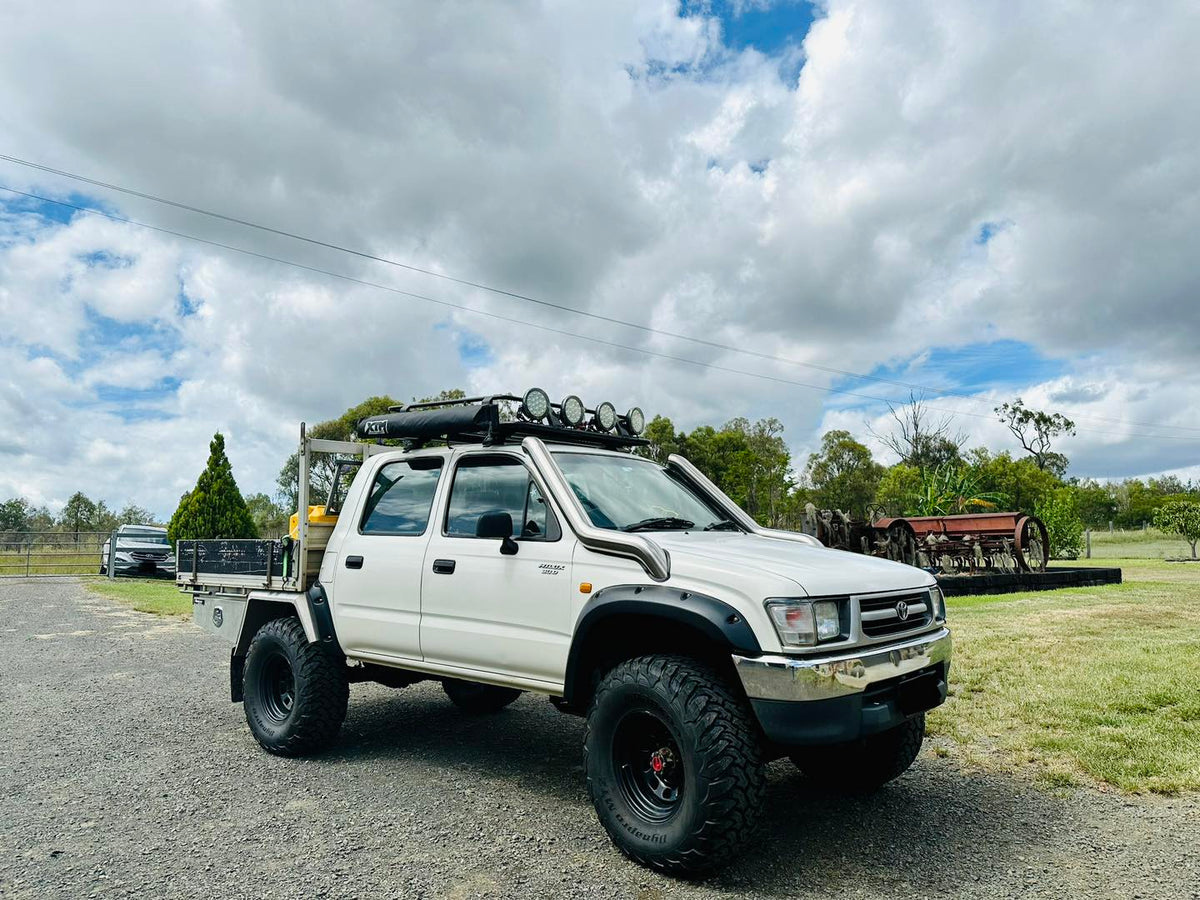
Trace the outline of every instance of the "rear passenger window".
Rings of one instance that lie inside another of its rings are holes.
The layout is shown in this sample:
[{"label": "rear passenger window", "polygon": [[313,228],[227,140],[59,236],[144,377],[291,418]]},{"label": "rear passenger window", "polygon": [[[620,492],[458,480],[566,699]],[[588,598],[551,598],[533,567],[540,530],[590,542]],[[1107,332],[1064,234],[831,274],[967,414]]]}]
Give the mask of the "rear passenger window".
[{"label": "rear passenger window", "polygon": [[419,535],[424,532],[429,519],[434,494],[441,471],[441,459],[428,459],[417,460],[418,466],[404,461],[385,464],[376,476],[366,502],[360,531],[364,534]]}]

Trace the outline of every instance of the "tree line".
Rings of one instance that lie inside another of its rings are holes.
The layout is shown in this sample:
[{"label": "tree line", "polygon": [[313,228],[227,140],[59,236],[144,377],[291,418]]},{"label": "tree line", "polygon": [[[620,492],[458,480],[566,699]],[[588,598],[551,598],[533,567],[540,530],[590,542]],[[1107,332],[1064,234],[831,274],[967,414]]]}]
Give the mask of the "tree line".
[{"label": "tree line", "polygon": [[1171,476],[1106,483],[1067,477],[1069,459],[1055,448],[1060,437],[1074,433],[1074,423],[1062,414],[1030,409],[1019,397],[994,409],[1021,449],[1016,452],[980,447],[966,448],[966,436],[953,430],[952,416],[935,417],[922,398],[911,394],[907,403],[891,406],[892,428],[872,434],[900,459],[890,466],[876,461],[870,448],[845,429],[824,433],[818,448],[798,465],[792,462],[779,421],[735,419],[718,428],[704,425],[689,432],[678,431],[668,417],[656,416],[646,428],[650,445],[639,453],[662,463],[673,452],[686,456],[763,525],[795,530],[802,526],[807,506],[840,510],[863,520],[883,516],[951,515],[987,511],[1014,511],[1039,516],[1046,524],[1056,553],[1073,556],[1081,550],[1083,528],[1139,528],[1151,523],[1194,542],[1197,528],[1180,524],[1200,516],[1200,486]]},{"label": "tree line", "polygon": [[54,514],[45,506],[35,506],[23,498],[10,498],[0,503],[0,542],[9,549],[33,543],[33,533],[48,533],[68,536],[76,543],[91,542],[86,540],[95,532],[110,533],[123,523],[155,524],[152,512],[130,501],[119,509],[110,508],[103,500],[93,500],[80,490],[71,496],[58,514]]},{"label": "tree line", "polygon": [[[1152,522],[1193,542],[1199,535],[1200,486],[1171,476],[1104,483],[1067,477],[1069,459],[1054,448],[1061,437],[1074,433],[1074,423],[1061,414],[1031,409],[1018,397],[994,410],[1021,448],[1016,452],[979,447],[967,448],[965,435],[955,432],[951,416],[936,417],[921,397],[911,395],[906,403],[891,406],[892,428],[872,434],[900,460],[889,466],[876,461],[869,447],[845,429],[825,432],[817,449],[801,462],[792,459],[780,420],[735,418],[719,426],[704,425],[682,432],[665,416],[655,416],[646,427],[648,444],[635,452],[662,464],[675,452],[688,458],[755,519],[767,526],[795,530],[801,529],[807,507],[841,510],[862,519],[885,515],[948,515],[991,510],[1016,511],[1039,516],[1048,526],[1053,547],[1061,553],[1079,552],[1083,528],[1136,528]],[[291,454],[280,469],[274,498],[259,492],[243,498],[234,478],[220,432],[210,446],[210,458],[194,489],[184,494],[168,526],[170,539],[201,537],[271,537],[283,534],[298,499],[299,454]],[[78,534],[109,531],[125,523],[152,524],[154,516],[132,502],[117,512],[77,491],[57,516],[18,497],[0,504],[0,532],[10,544],[19,531],[48,531]],[[351,440],[357,421],[399,404],[391,396],[376,396],[308,429],[311,438]],[[310,473],[310,503],[323,505],[331,488],[336,460],[317,459]],[[462,390],[448,390],[422,401],[462,399]]]}]

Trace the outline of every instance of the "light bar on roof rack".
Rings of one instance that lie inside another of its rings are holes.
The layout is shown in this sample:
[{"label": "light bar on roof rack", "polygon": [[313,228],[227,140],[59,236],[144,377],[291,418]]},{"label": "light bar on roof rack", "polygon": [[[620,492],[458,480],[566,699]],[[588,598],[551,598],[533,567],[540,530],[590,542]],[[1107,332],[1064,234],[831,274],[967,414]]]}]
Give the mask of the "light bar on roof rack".
[{"label": "light bar on roof rack", "polygon": [[[577,395],[567,395],[560,404],[551,403],[547,391],[533,387],[522,396],[502,394],[447,400],[434,400],[390,408],[387,414],[364,418],[357,425],[356,432],[360,438],[404,440],[414,447],[433,441],[498,444],[515,437],[538,436],[548,441],[575,443],[620,449],[648,443],[639,436],[645,427],[645,418],[640,408],[634,407],[624,416],[617,414],[615,406],[606,400],[590,411]],[[501,406],[506,405],[516,419],[506,421]]]},{"label": "light bar on roof rack", "polygon": [[560,416],[569,427],[577,428],[584,423],[586,410],[581,399],[575,395],[568,395],[559,403]]},{"label": "light bar on roof rack", "polygon": [[646,423],[643,411],[638,407],[632,407],[625,417],[625,421],[630,431],[635,435],[641,435],[645,430]]},{"label": "light bar on roof rack", "polygon": [[548,394],[544,390],[535,387],[528,390],[522,399],[521,410],[526,416],[535,421],[539,421],[548,417],[551,411],[551,405]]},{"label": "light bar on roof rack", "polygon": [[595,412],[594,423],[598,429],[606,432],[610,432],[616,429],[618,423],[618,419],[615,406],[608,401],[604,401],[597,406]]}]

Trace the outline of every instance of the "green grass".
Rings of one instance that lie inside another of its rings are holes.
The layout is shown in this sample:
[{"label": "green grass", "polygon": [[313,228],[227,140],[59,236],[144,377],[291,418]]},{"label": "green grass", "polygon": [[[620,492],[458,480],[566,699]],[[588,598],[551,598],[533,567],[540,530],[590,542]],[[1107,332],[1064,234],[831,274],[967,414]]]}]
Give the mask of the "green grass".
[{"label": "green grass", "polygon": [[191,596],[178,591],[173,580],[132,580],[103,578],[84,581],[85,586],[95,593],[121,602],[139,611],[167,616],[191,617],[192,612]]},{"label": "green grass", "polygon": [[968,764],[997,769],[1024,768],[1049,785],[1096,784],[1131,792],[1173,793],[1200,789],[1200,565],[1120,560],[1127,582],[1121,585],[980,597],[950,598],[950,620],[956,636],[950,700],[928,717],[936,752],[948,752]]},{"label": "green grass", "polygon": [[1160,559],[1171,557],[1189,557],[1191,553],[1190,545],[1177,536],[1166,534],[1154,528],[1149,528],[1144,531],[1140,529],[1121,531],[1093,530],[1091,535],[1092,549],[1092,558],[1109,559],[1130,559],[1137,558]]}]

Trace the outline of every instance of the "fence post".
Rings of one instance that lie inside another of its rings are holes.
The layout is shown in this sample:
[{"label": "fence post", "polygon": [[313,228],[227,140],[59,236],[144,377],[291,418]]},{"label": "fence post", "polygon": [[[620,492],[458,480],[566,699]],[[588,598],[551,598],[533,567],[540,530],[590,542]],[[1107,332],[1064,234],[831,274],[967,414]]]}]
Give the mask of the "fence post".
[{"label": "fence post", "polygon": [[115,556],[116,536],[116,530],[110,534],[108,543],[109,545],[109,550],[106,568],[107,576],[110,580],[115,580],[114,560]]},{"label": "fence post", "polygon": [[1091,557],[1091,528],[1086,528],[1085,533],[1086,553],[1085,558],[1090,559]]},{"label": "fence post", "polygon": [[1114,525],[1113,520],[1110,520],[1109,525],[1109,531],[1111,535],[1114,531]]},{"label": "fence post", "polygon": [[1142,530],[1144,534],[1147,531],[1148,523],[1144,520]]},{"label": "fence post", "polygon": [[31,573],[31,549],[34,536],[29,534],[29,539],[26,544],[26,576],[29,577]]}]

